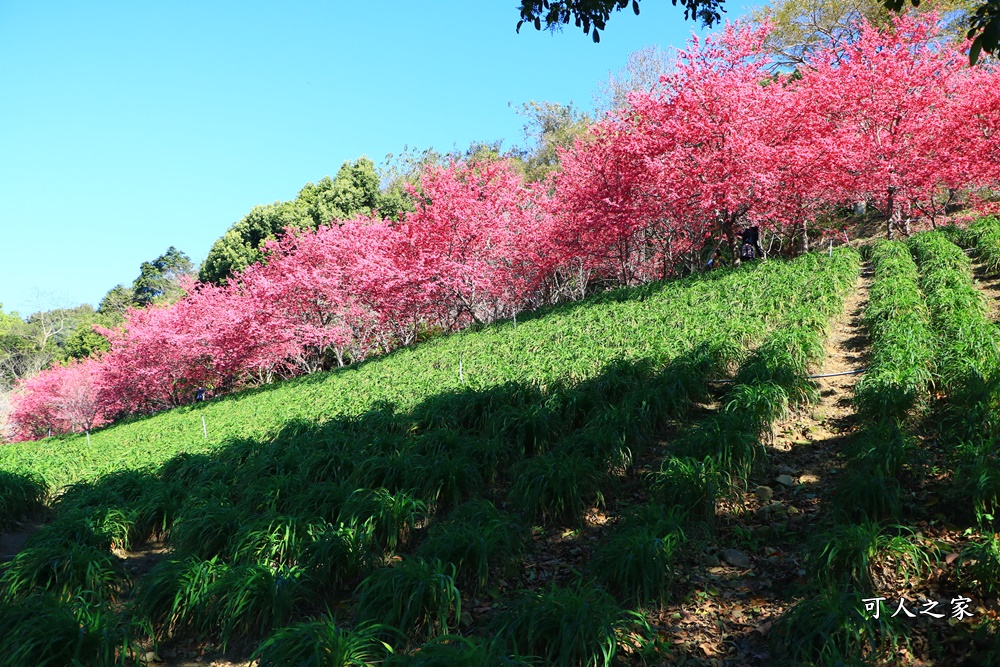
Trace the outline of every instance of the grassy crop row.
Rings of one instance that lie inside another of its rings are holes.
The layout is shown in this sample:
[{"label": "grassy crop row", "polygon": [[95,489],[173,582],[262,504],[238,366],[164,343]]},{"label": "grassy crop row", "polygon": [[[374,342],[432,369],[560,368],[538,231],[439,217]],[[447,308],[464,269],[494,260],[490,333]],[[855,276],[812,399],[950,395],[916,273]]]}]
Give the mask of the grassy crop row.
[{"label": "grassy crop row", "polygon": [[926,302],[920,288],[918,269],[906,245],[898,241],[881,241],[871,250],[871,261],[874,271],[874,280],[869,293],[869,302],[862,319],[869,336],[870,350],[867,370],[855,389],[855,403],[859,413],[877,423],[902,422],[917,405],[919,400],[926,397],[932,378],[935,343]]},{"label": "grassy crop row", "polygon": [[[962,505],[971,505],[979,522],[992,523],[1000,507],[1000,465],[995,452],[995,443],[1000,434],[1000,330],[988,317],[983,294],[972,284],[970,262],[962,251],[939,234],[928,233],[913,237],[911,246],[920,263],[922,285],[933,315],[933,325],[939,337],[937,372],[941,382],[942,396],[937,409],[939,436],[947,445],[955,471],[955,500]],[[975,238],[982,230],[971,232]]]},{"label": "grassy crop row", "polygon": [[827,270],[817,276],[808,288],[813,293],[810,298],[786,312],[781,322],[743,363],[734,377],[732,386],[721,399],[724,407],[720,413],[697,423],[679,438],[675,446],[676,452],[700,459],[707,456],[730,479],[745,481],[764,452],[762,442],[770,433],[772,424],[786,415],[791,408],[807,403],[815,398],[815,385],[806,377],[824,357],[823,341],[831,318],[840,312],[846,295],[856,283],[859,261],[858,253],[844,248],[831,261]]},{"label": "grassy crop row", "polygon": [[947,392],[962,389],[974,376],[985,377],[997,366],[1000,356],[996,329],[987,318],[984,295],[974,287],[971,277],[971,262],[962,250],[939,232],[929,232],[911,237],[909,245],[920,266],[920,283],[932,315],[932,325],[938,337],[936,372],[941,389]]},{"label": "grassy crop row", "polygon": [[1000,273],[1000,219],[996,216],[986,216],[977,220],[968,227],[965,234],[966,238],[975,251],[978,258],[982,263],[984,271],[989,275],[995,275]]}]

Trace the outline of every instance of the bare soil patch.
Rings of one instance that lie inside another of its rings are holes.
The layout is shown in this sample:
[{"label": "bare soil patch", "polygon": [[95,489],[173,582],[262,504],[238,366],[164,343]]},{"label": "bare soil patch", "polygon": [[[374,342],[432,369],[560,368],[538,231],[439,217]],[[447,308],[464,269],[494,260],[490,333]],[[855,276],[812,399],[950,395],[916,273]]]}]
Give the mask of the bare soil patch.
[{"label": "bare soil patch", "polygon": [[0,564],[13,559],[23,548],[28,539],[38,531],[43,523],[31,521],[19,524],[16,529],[5,533],[0,533]]}]

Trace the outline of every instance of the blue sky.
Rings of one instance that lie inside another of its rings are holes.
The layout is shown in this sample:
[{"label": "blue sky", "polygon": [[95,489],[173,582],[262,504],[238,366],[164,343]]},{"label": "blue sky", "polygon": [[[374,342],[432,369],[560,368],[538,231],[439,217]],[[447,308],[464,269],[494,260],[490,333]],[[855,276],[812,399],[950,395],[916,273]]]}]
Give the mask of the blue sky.
[{"label": "blue sky", "polygon": [[[407,146],[448,150],[478,140],[523,143],[522,120],[509,105],[535,100],[590,106],[602,80],[625,64],[629,54],[647,45],[682,46],[698,27],[666,0],[645,0],[639,18],[629,10],[613,16],[599,45],[572,26],[558,33],[514,30],[518,16],[514,0],[367,0],[199,2],[39,2],[0,0],[0,304],[23,315],[42,308],[97,303],[110,287],[134,280],[142,261],[153,259],[172,244],[200,263],[216,238],[257,204],[292,199],[303,185],[335,173],[343,162],[366,154],[378,163]],[[729,0],[728,19],[739,18],[757,1]]]}]

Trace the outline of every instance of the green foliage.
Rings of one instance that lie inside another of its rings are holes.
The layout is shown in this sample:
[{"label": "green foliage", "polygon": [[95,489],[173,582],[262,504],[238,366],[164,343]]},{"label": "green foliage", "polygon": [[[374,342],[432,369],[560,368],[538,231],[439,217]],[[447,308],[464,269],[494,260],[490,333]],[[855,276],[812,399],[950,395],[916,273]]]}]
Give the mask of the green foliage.
[{"label": "green foliage", "polygon": [[943,387],[949,389],[960,387],[972,379],[985,377],[1000,365],[1000,332],[986,315],[984,296],[971,283],[971,263],[961,250],[939,233],[929,232],[914,236],[910,241],[911,250],[917,255],[921,272],[921,286],[933,317],[933,326],[938,333],[937,374]]},{"label": "green foliage", "polygon": [[125,623],[109,609],[81,598],[75,598],[65,601],[46,595],[33,595],[14,604],[0,606],[0,665],[8,666],[33,665],[57,665],[99,667],[115,667],[140,664],[141,647],[136,639],[141,633],[141,629],[130,623]]},{"label": "green foliage", "polygon": [[692,518],[714,524],[715,518],[716,502],[723,485],[723,476],[713,459],[707,458],[701,461],[690,458],[675,458],[667,459],[659,471],[652,472],[647,475],[651,497],[663,506],[675,508],[690,515]]},{"label": "green foliage", "polygon": [[[253,640],[333,604],[340,609],[352,589],[359,619],[394,624],[414,642],[457,630],[462,592],[480,595],[513,576],[526,541],[521,524],[483,498],[545,523],[575,521],[606,494],[618,493],[620,477],[636,483],[631,463],[661,430],[687,417],[694,403],[710,398],[706,381],[738,370],[739,384],[723,398],[719,437],[694,459],[676,458],[644,480],[655,502],[628,511],[596,555],[589,576],[623,599],[648,602],[666,599],[682,539],[713,519],[715,499],[747,456],[719,454],[719,441],[741,437],[753,455],[775,416],[810,393],[800,382],[827,321],[856,277],[856,254],[840,250],[831,257],[812,255],[790,262],[773,261],[688,279],[600,294],[586,301],[551,308],[508,322],[435,339],[356,366],[123,422],[93,434],[89,448],[77,437],[0,448],[0,469],[39,472],[56,489],[71,481],[55,505],[56,521],[34,537],[27,550],[88,553],[96,561],[157,535],[174,551],[139,580],[124,610],[116,601],[128,579],[92,580],[99,596],[85,591],[77,575],[51,585],[33,580],[37,564],[17,567],[19,601],[41,590],[116,600],[115,614],[143,621],[154,638],[195,638],[216,643]],[[609,598],[579,585],[568,592],[578,600],[566,623],[581,661],[633,642],[643,623],[614,606],[605,609],[614,629],[608,636],[592,618]],[[442,640],[396,660],[431,661],[438,655],[476,664],[505,664],[526,647],[544,653],[538,638],[522,643],[502,645]]]},{"label": "green foliage", "polygon": [[607,483],[607,476],[597,461],[574,453],[551,452],[521,461],[513,471],[514,481],[510,491],[510,496],[515,505],[523,510],[529,519],[556,523],[560,522],[577,523],[581,521],[584,512],[595,505],[604,505],[602,486]]},{"label": "green foliage", "polygon": [[[86,456],[78,455],[86,439],[69,437],[61,441],[17,444],[0,449],[0,470],[38,470],[54,488],[119,469],[160,464],[185,451],[191,467],[178,462],[164,471],[162,479],[173,483],[199,478],[199,489],[214,479],[204,467],[216,466],[231,486],[233,478],[228,467],[195,455],[225,445],[266,442],[280,433],[283,444],[298,438],[288,427],[336,419],[342,422],[383,413],[383,406],[391,404],[397,416],[379,418],[396,428],[408,418],[421,431],[435,423],[449,427],[461,417],[463,432],[495,437],[503,409],[533,404],[535,395],[558,396],[560,387],[594,387],[575,402],[565,402],[567,430],[585,425],[606,401],[617,401],[596,384],[584,384],[601,376],[610,364],[640,369],[627,377],[634,392],[628,403],[644,423],[656,425],[680,416],[705,387],[696,380],[738,361],[792,306],[815,298],[830,284],[813,278],[834,275],[853,280],[856,261],[840,251],[832,257],[809,255],[791,262],[772,261],[731,271],[604,293],[585,301],[551,308],[512,322],[501,322],[481,330],[438,338],[363,365],[304,378],[158,414],[153,418],[124,421],[92,435]],[[382,425],[360,421],[351,433],[336,438],[386,442]],[[495,454],[509,467],[511,452],[496,442]],[[644,387],[651,380],[663,391],[652,397]],[[465,384],[460,380],[457,367],[460,352],[465,368]],[[206,418],[209,438],[201,436],[201,416]],[[687,369],[675,385],[673,371]],[[505,423],[516,429],[518,417],[511,416]],[[564,431],[553,430],[550,437],[561,438]],[[730,294],[744,295],[734,303]]]},{"label": "green foliage", "polygon": [[955,472],[955,488],[963,499],[970,499],[972,503],[972,513],[976,521],[984,527],[991,527],[1000,515],[1000,463],[993,454],[980,453],[979,455],[974,455],[970,461],[960,464]]},{"label": "green foliage", "polygon": [[611,665],[619,650],[621,641],[619,635],[627,632],[648,635],[652,633],[642,614],[621,611],[611,595],[582,581],[568,587],[551,586],[539,592],[523,591],[505,612],[496,619],[494,629],[496,636],[523,655],[534,655],[558,667],[594,667]]},{"label": "green foliage", "polygon": [[455,506],[464,500],[479,495],[484,485],[484,480],[475,461],[470,456],[463,454],[423,456],[414,457],[404,476],[405,486],[415,490],[416,495],[432,506],[441,509]]},{"label": "green foliage", "polygon": [[295,606],[307,598],[301,570],[280,567],[275,569],[260,564],[228,565],[215,558],[206,561],[191,557],[184,559],[171,558],[160,562],[139,581],[133,596],[135,607],[156,631],[158,637],[179,636],[192,633],[198,636],[218,636],[224,644],[231,640],[261,638],[273,629],[288,624]]},{"label": "green foliage", "polygon": [[892,11],[926,12],[931,11],[938,12],[945,37],[962,42],[968,27],[971,3],[967,0],[948,0],[932,3],[902,0],[828,0],[807,4],[790,0],[773,0],[753,12],[753,19],[758,22],[766,17],[774,27],[769,37],[769,45],[782,61],[798,65],[806,54],[830,42],[836,36],[845,40],[858,29],[857,22],[861,17],[875,26],[884,27],[891,24]]},{"label": "green foliage", "polygon": [[107,340],[92,331],[92,326],[110,324],[108,320],[98,313],[87,303],[73,308],[62,307],[35,312],[23,319],[15,313],[7,314],[0,309],[0,389],[8,390],[20,379],[26,378],[52,364],[83,356],[90,349],[106,349]]},{"label": "green foliage", "polygon": [[312,535],[315,529],[314,522],[299,517],[283,515],[266,515],[249,523],[234,537],[232,554],[235,562],[268,565],[275,567],[296,565],[301,563],[306,544],[312,541]]},{"label": "green foliage", "polygon": [[920,289],[917,267],[904,244],[897,241],[881,241],[874,246],[872,253],[875,280],[869,292],[869,302],[863,317],[863,322],[870,335],[871,347],[868,369],[855,388],[855,405],[863,418],[887,423],[902,421],[926,394],[931,383],[937,342],[931,329],[928,308]]},{"label": "green foliage", "polygon": [[489,500],[480,499],[468,502],[455,508],[446,520],[431,525],[427,538],[418,550],[418,554],[428,561],[439,560],[453,565],[456,569],[456,578],[466,592],[473,595],[484,592],[488,589],[492,573],[503,572],[513,564],[524,549],[524,527],[507,514],[498,510]]},{"label": "green foliage", "polygon": [[347,498],[339,515],[338,522],[356,529],[369,525],[374,543],[383,552],[394,552],[398,546],[407,542],[417,523],[425,519],[427,515],[427,505],[404,492],[392,494],[381,488],[373,490],[360,487]]},{"label": "green foliage", "polygon": [[133,305],[137,307],[143,307],[152,303],[172,302],[180,298],[184,293],[177,281],[183,276],[191,276],[194,272],[194,266],[189,257],[171,245],[162,255],[150,262],[143,262],[140,267],[140,275],[134,280],[132,285]]},{"label": "green foliage", "polygon": [[217,632],[224,646],[230,640],[258,639],[289,622],[296,605],[310,597],[303,583],[301,570],[280,567],[276,569],[260,564],[234,565],[225,569],[215,582],[211,592],[214,598],[205,613],[209,623],[218,627]]},{"label": "green foliage", "polygon": [[982,540],[970,542],[962,551],[958,575],[960,580],[964,583],[975,587],[978,592],[985,597],[991,597],[1000,591],[1000,536],[993,534],[984,537]]},{"label": "green foliage", "polygon": [[886,519],[900,519],[902,509],[901,486],[897,479],[887,475],[884,470],[868,468],[863,462],[854,462],[842,472],[833,491],[834,506],[838,512],[850,518],[859,520],[868,519],[876,521]]},{"label": "green foliage", "polygon": [[[773,423],[786,416],[791,407],[816,400],[816,389],[808,377],[809,370],[821,360],[824,353],[822,341],[829,320],[842,309],[844,297],[856,280],[859,257],[854,250],[846,250],[834,256],[831,266],[836,269],[818,274],[806,285],[799,285],[799,300],[783,295],[781,289],[775,289],[771,297],[787,299],[775,327],[761,342],[758,348],[743,360],[723,401],[725,408],[722,412],[700,421],[681,433],[674,444],[677,454],[699,458],[712,457],[719,470],[727,471],[728,478],[745,484],[755,465],[767,454],[761,440],[770,436]],[[822,260],[814,253],[803,260],[814,263]],[[791,288],[791,282],[779,287]]]},{"label": "green foliage", "polygon": [[135,295],[132,287],[119,284],[108,291],[102,299],[98,307],[98,312],[102,315],[111,319],[113,324],[118,324],[122,322],[126,311],[130,308],[134,306],[135,299]]},{"label": "green foliage", "polygon": [[808,564],[811,576],[831,586],[868,593],[877,591],[892,569],[894,575],[918,578],[929,569],[932,556],[936,554],[924,548],[910,529],[900,526],[888,527],[872,521],[859,524],[838,523],[828,532],[816,535],[811,541]]},{"label": "green foliage", "polygon": [[127,587],[129,578],[119,559],[110,553],[92,545],[79,543],[63,544],[50,543],[29,546],[17,554],[13,560],[0,566],[0,590],[9,601],[23,600],[38,592],[48,593],[64,601],[79,597],[89,603],[97,604],[117,599],[123,588]]},{"label": "green foliage", "polygon": [[170,558],[157,563],[137,584],[132,597],[135,608],[148,620],[159,638],[181,634],[188,630],[203,631],[209,624],[208,610],[217,581],[226,567],[215,558],[206,561],[193,557],[183,559]]},{"label": "green foliage", "polygon": [[766,453],[759,441],[758,426],[749,423],[744,415],[734,411],[726,411],[714,416],[698,421],[691,428],[684,430],[674,443],[674,447],[680,456],[710,459],[718,470],[726,470],[733,480],[747,480],[754,467]]},{"label": "green foliage", "polygon": [[283,667],[293,665],[300,667],[367,667],[371,665],[381,665],[392,649],[376,636],[382,626],[364,626],[351,630],[339,627],[329,617],[315,620],[299,622],[277,630],[258,647],[251,659],[257,659],[259,667]]},{"label": "green foliage", "polygon": [[544,180],[550,173],[559,171],[559,150],[571,149],[575,142],[586,138],[593,120],[589,115],[574,108],[572,104],[564,105],[555,103],[530,101],[521,105],[517,112],[526,119],[524,130],[525,136],[535,145],[519,158],[524,172],[525,180],[531,182]]},{"label": "green foliage", "polygon": [[[923,453],[917,445],[915,439],[902,429],[898,423],[882,421],[873,426],[859,430],[846,445],[845,452],[856,467],[849,470],[852,472],[865,471],[882,479],[900,476],[904,466],[914,466],[919,460]],[[844,509],[848,509],[857,499],[857,492],[848,490],[847,496],[854,494],[854,499],[845,499]],[[852,484],[861,485],[870,480],[866,477]]]},{"label": "green foliage", "polygon": [[888,658],[899,643],[904,628],[883,609],[878,619],[866,616],[864,595],[856,592],[842,592],[826,586],[813,596],[799,601],[775,622],[769,637],[772,647],[772,655],[778,656],[778,664],[799,665],[841,665],[856,664],[862,659],[866,661]]},{"label": "green foliage", "polygon": [[376,551],[370,523],[359,527],[334,526],[330,524],[321,524],[312,527],[310,541],[306,543],[302,557],[301,564],[313,584],[324,590],[337,592],[352,588],[365,576],[381,564],[382,560]]},{"label": "green foliage", "polygon": [[588,568],[600,584],[627,604],[662,603],[666,601],[674,580],[674,563],[678,550],[684,542],[684,534],[678,530],[667,530],[663,521],[642,524],[634,520],[618,524],[608,537],[596,548]]},{"label": "green foliage", "polygon": [[986,273],[990,275],[995,275],[1000,272],[1000,218],[993,216],[986,216],[979,219],[969,226],[966,233],[973,246],[978,257],[981,262]]},{"label": "green foliage", "polygon": [[244,523],[241,511],[237,506],[229,504],[207,503],[203,505],[190,506],[173,525],[170,532],[170,541],[178,552],[199,557],[206,560],[229,552],[232,540]]},{"label": "green foliage", "polygon": [[63,355],[68,359],[84,359],[110,350],[110,344],[107,338],[93,329],[95,324],[109,329],[118,323],[112,319],[97,315],[92,322],[80,322],[70,335],[66,338],[63,348]]},{"label": "green foliage", "polygon": [[374,163],[365,156],[352,162],[344,162],[334,178],[325,177],[316,183],[308,183],[302,189],[295,200],[258,206],[236,223],[213,245],[200,269],[199,278],[204,282],[222,282],[236,272],[262,259],[264,243],[281,235],[286,228],[299,229],[312,229],[358,215],[370,215],[376,212],[383,217],[395,219],[409,207],[408,200],[398,191],[382,192]]},{"label": "green foliage", "polygon": [[44,482],[37,474],[21,473],[14,473],[0,470],[0,531],[9,529],[19,521],[40,510],[48,495],[48,489]]},{"label": "green foliage", "polygon": [[[586,34],[592,34],[594,42],[600,42],[599,31],[604,30],[607,21],[614,12],[619,11],[631,5],[634,13],[639,14],[639,0],[579,0],[522,0],[520,4],[520,20],[517,25],[518,32],[526,21],[540,31],[543,20],[547,29],[557,29],[571,21]],[[685,18],[697,19],[708,27],[721,20],[723,0],[680,0],[685,10]]]},{"label": "green foliage", "polygon": [[357,615],[362,622],[378,622],[397,628],[412,639],[426,639],[436,635],[447,634],[450,628],[457,628],[461,614],[461,595],[454,584],[455,568],[451,565],[444,565],[439,561],[429,562],[419,559],[408,558],[396,565],[380,569],[370,575],[360,584],[356,593],[358,602]]},{"label": "green foliage", "polygon": [[[926,233],[912,237],[910,246],[920,262],[922,287],[932,314],[932,324],[938,336],[935,362],[939,385],[946,395],[939,405],[938,423],[943,441],[952,443],[950,454],[956,465],[956,488],[971,501],[978,521],[986,523],[993,520],[1000,487],[1000,466],[996,465],[995,442],[1000,433],[997,415],[1000,410],[1000,328],[988,318],[982,293],[972,285],[970,262],[963,252],[939,233]],[[994,223],[986,221],[970,233],[987,235]]]}]

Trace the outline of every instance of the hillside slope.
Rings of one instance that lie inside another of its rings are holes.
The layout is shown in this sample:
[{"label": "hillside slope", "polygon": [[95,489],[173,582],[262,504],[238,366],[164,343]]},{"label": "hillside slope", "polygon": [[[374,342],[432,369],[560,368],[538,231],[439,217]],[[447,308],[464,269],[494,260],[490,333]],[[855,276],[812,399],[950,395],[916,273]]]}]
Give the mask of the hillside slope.
[{"label": "hillside slope", "polygon": [[317,375],[111,427],[84,439],[19,444],[0,451],[0,502],[32,496],[17,470],[40,474],[60,494],[51,508],[52,521],[25,541],[22,551],[0,567],[0,654],[11,659],[108,665],[139,664],[148,650],[258,652],[261,665],[305,664],[307,657],[355,650],[360,663],[408,664],[473,658],[476,664],[610,665],[614,660],[663,662],[669,655],[663,606],[695,595],[685,577],[719,527],[729,523],[721,506],[763,469],[774,423],[816,396],[807,374],[824,360],[823,340],[858,280],[859,255],[846,249],[713,272],[689,279],[614,292],[483,329],[443,338],[341,371]]},{"label": "hillside slope", "polygon": [[652,374],[701,342],[720,348],[720,361],[735,362],[797,299],[798,283],[789,280],[796,263],[769,262],[736,270],[724,269],[702,276],[605,293],[584,301],[562,305],[490,327],[443,337],[352,367],[293,380],[114,425],[94,433],[89,447],[83,435],[0,446],[0,470],[38,472],[52,488],[119,470],[160,464],[179,452],[204,452],[235,440],[269,441],[290,424],[357,418],[375,407],[407,412],[432,397],[463,391],[485,391],[512,382],[543,389],[557,383],[574,383],[595,378],[613,364],[642,365]]}]

